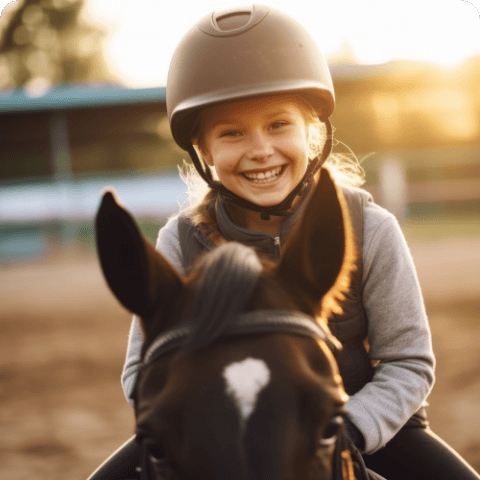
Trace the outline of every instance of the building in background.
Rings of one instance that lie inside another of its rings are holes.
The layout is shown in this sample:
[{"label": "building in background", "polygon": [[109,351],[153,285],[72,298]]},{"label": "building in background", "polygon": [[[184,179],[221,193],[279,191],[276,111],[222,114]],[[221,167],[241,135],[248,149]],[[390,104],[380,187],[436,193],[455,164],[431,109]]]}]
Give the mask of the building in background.
[{"label": "building in background", "polygon": [[91,223],[103,189],[107,186],[114,186],[126,205],[138,216],[155,218],[159,224],[178,207],[178,198],[186,189],[176,173],[176,165],[181,161],[182,153],[169,138],[164,88],[135,90],[109,86],[100,87],[76,85],[54,89],[42,96],[32,97],[22,91],[0,96],[0,148],[2,152],[0,163],[0,256],[4,259],[47,253],[65,244],[81,241],[91,246],[93,230]]},{"label": "building in background", "polygon": [[[177,168],[187,156],[171,139],[166,112],[164,88],[138,89],[76,84],[51,89],[42,94],[32,94],[25,90],[0,93],[0,257],[3,261],[24,256],[46,253],[73,242],[92,245],[92,222],[103,188],[113,185],[128,208],[151,224],[150,237],[154,238],[159,225],[185,201],[185,187],[178,177]],[[408,218],[434,218],[449,213],[473,212],[480,216],[480,59],[471,59],[457,70],[443,70],[430,64],[415,62],[395,62],[373,66],[340,63],[332,66],[337,102],[332,121],[338,143],[335,147],[336,152],[352,150],[361,160],[367,176],[366,188],[372,192],[377,202],[389,209],[402,221]]]}]

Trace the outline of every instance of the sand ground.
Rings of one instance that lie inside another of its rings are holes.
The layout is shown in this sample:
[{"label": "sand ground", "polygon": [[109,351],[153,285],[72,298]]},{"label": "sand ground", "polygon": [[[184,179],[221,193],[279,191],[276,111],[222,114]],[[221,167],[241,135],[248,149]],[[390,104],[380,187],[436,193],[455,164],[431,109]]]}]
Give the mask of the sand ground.
[{"label": "sand ground", "polygon": [[[12,480],[46,480],[85,479],[111,452],[132,435],[134,422],[132,409],[124,399],[119,380],[125,352],[130,317],[109,293],[95,258],[92,253],[76,252],[25,264],[0,266],[0,453],[0,478]],[[437,362],[437,382],[430,397],[429,417],[433,430],[449,443],[479,471],[480,461],[480,238],[459,239],[451,238],[432,243],[428,241],[409,242],[417,266],[431,325]]]}]

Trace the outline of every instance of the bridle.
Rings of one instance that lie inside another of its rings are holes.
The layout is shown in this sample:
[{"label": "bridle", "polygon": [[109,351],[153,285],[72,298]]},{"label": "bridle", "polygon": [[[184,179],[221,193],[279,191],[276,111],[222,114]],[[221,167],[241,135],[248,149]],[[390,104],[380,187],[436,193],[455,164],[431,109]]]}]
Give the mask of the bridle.
[{"label": "bridle", "polygon": [[[233,315],[225,319],[225,328],[221,337],[229,337],[243,335],[265,333],[284,333],[297,335],[323,341],[327,344],[334,355],[337,353],[337,348],[324,329],[309,316],[298,311],[282,310],[259,310]],[[147,350],[142,360],[142,368],[149,364],[159,357],[175,349],[185,346],[193,330],[194,320],[186,320],[160,334]]]},{"label": "bridle", "polygon": [[[226,319],[225,329],[220,337],[230,337],[255,334],[276,333],[285,333],[310,338],[316,341],[320,340],[324,342],[335,356],[339,349],[323,326],[315,321],[313,317],[298,311],[288,310],[260,310],[232,315]],[[143,369],[162,356],[187,345],[195,323],[193,319],[188,319],[173,327],[166,330],[159,335],[146,351],[140,368]],[[352,465],[349,450],[349,446],[342,416],[340,415],[331,419],[339,425],[336,433],[328,443],[329,446],[335,443],[335,449],[332,460],[333,474],[333,480],[354,480]],[[139,440],[141,444],[141,480],[148,480],[148,448],[152,443],[152,439],[146,438]]]}]

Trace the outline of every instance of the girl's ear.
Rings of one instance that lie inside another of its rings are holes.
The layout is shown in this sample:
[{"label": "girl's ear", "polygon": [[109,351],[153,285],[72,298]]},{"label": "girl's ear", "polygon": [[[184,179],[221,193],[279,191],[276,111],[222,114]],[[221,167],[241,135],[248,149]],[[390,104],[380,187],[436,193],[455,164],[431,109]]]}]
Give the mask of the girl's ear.
[{"label": "girl's ear", "polygon": [[306,209],[300,223],[292,233],[284,248],[277,272],[285,282],[299,289],[315,305],[319,305],[323,297],[333,286],[342,271],[342,267],[346,251],[351,254],[353,247],[348,216],[345,201],[341,193],[336,188],[328,170],[322,167],[319,181]]},{"label": "girl's ear", "polygon": [[96,219],[96,239],[98,255],[105,278],[110,288],[119,301],[129,310],[147,321],[159,304],[170,300],[181,291],[182,281],[175,270],[153,246],[143,237],[131,215],[116,202],[113,192],[107,191],[104,195]]},{"label": "girl's ear", "polygon": [[201,156],[208,166],[213,167],[214,167],[213,159],[207,149],[206,150],[205,148],[200,150]]}]

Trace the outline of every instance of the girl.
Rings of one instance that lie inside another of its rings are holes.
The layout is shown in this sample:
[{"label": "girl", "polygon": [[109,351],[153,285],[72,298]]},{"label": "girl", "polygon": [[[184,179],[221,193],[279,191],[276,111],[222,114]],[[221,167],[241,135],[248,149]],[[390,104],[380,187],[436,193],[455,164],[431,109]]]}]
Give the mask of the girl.
[{"label": "girl", "polygon": [[[347,201],[356,237],[357,268],[343,313],[328,320],[330,328],[345,347],[338,362],[349,400],[347,404],[350,420],[347,426],[348,434],[364,456],[366,465],[388,479],[480,479],[471,467],[429,429],[425,412],[426,400],[434,381],[434,362],[430,332],[414,267],[403,236],[393,216],[375,204],[367,193],[352,186],[362,184],[357,172],[335,167],[336,157],[331,154],[332,136],[329,119],[335,104],[332,80],[326,62],[309,34],[291,18],[268,7],[256,6],[212,14],[204,18],[187,33],[178,46],[171,61],[167,84],[167,106],[172,135],[179,146],[189,152],[196,170],[207,186],[206,194],[181,214],[171,219],[159,233],[157,248],[184,275],[200,255],[222,242],[234,240],[253,246],[260,252],[276,259],[291,227],[297,221],[314,182],[318,180],[322,164],[338,175],[343,170],[343,181],[337,181]],[[143,340],[138,320],[134,318],[123,376],[123,388],[128,399],[131,395]]]}]

